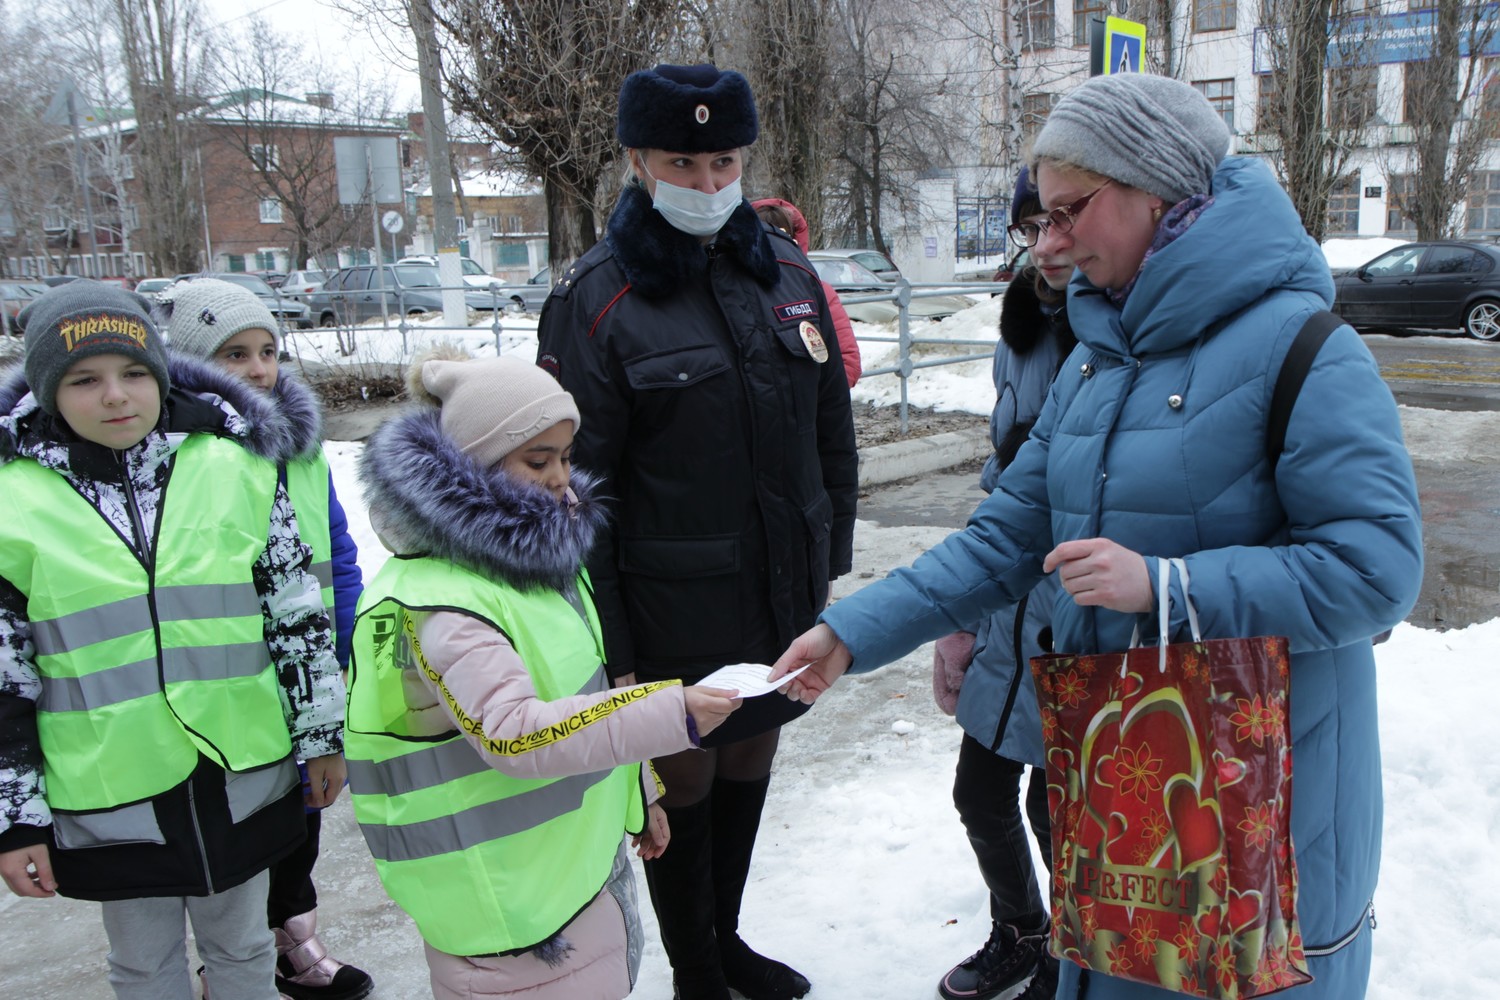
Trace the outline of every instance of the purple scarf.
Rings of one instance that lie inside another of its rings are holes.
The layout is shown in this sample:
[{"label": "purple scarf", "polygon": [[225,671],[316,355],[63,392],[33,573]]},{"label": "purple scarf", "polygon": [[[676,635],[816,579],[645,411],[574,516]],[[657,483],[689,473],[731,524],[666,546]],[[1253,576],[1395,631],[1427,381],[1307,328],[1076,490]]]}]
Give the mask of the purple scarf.
[{"label": "purple scarf", "polygon": [[[1175,205],[1166,212],[1159,223],[1151,244],[1143,257],[1141,269],[1153,254],[1168,245],[1184,233],[1201,214],[1215,202],[1210,194],[1195,194]],[[1107,299],[1118,308],[1122,308],[1127,298],[1139,277],[1139,270],[1120,291],[1106,290]]]}]

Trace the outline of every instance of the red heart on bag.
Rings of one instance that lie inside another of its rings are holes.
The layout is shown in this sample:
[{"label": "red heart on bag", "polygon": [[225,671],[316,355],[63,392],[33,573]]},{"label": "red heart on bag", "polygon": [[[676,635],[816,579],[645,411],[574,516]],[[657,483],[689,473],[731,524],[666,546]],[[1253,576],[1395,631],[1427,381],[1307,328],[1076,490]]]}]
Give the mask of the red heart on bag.
[{"label": "red heart on bag", "polygon": [[1203,802],[1196,788],[1186,781],[1179,781],[1172,784],[1167,793],[1168,812],[1178,846],[1179,868],[1185,872],[1219,857],[1223,848],[1223,830],[1217,803],[1213,801]]},{"label": "red heart on bag", "polygon": [[1220,788],[1225,788],[1236,784],[1244,778],[1247,771],[1246,763],[1238,758],[1226,758],[1220,751],[1214,750],[1213,756],[1218,776],[1218,783]]},{"label": "red heart on bag", "polygon": [[1262,919],[1263,901],[1261,893],[1253,890],[1242,892],[1231,888],[1229,892],[1228,905],[1228,921],[1233,932],[1239,934],[1258,925]]}]

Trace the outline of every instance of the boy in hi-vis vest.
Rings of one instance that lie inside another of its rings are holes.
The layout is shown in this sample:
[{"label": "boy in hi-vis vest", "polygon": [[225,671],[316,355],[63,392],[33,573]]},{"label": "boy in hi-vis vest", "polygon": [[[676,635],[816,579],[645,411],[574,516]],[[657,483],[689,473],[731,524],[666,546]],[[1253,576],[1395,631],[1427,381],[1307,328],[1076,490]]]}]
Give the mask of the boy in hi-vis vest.
[{"label": "boy in hi-vis vest", "polygon": [[544,371],[515,357],[483,360],[429,358],[414,363],[408,382],[411,395],[428,403],[386,423],[370,438],[360,467],[373,526],[393,554],[365,589],[356,620],[346,729],[352,803],[386,891],[411,915],[424,939],[435,998],[623,999],[634,985],[642,944],[634,884],[623,841],[627,832],[645,859],[665,851],[669,834],[653,776],[639,761],[692,748],[739,705],[732,693],[668,681],[611,689],[589,579],[580,565],[604,516],[589,476],[571,468],[572,440],[580,418],[574,400]]},{"label": "boy in hi-vis vest", "polygon": [[[267,398],[293,431],[286,453],[275,456],[281,479],[298,514],[299,534],[313,551],[312,571],[321,583],[324,603],[335,630],[335,649],[340,668],[347,668],[355,610],[362,587],[357,548],[348,531],[347,520],[336,495],[321,441],[321,406],[307,385],[280,369],[276,319],[261,299],[247,288],[220,279],[200,278],[176,283],[158,296],[156,315],[163,322],[170,349],[211,363],[242,380]],[[271,867],[267,913],[278,951],[277,986],[293,1000],[359,1000],[371,993],[374,983],[365,971],[332,958],[317,934],[317,896],[311,873],[319,855],[322,810],[306,809],[307,838],[301,846]]]},{"label": "boy in hi-vis vest", "polygon": [[[19,896],[99,899],[109,943],[109,981],[124,1000],[191,1000],[193,987],[185,958],[185,911],[215,1000],[275,1000],[275,942],[265,920],[268,867],[305,839],[304,805],[330,805],[344,782],[341,721],[344,690],[309,550],[297,535],[295,513],[270,458],[285,448],[289,430],[272,408],[239,381],[189,359],[168,359],[143,298],[85,279],[48,291],[24,311],[25,369],[0,380],[0,876]],[[311,786],[304,795],[295,764],[305,758]]]}]

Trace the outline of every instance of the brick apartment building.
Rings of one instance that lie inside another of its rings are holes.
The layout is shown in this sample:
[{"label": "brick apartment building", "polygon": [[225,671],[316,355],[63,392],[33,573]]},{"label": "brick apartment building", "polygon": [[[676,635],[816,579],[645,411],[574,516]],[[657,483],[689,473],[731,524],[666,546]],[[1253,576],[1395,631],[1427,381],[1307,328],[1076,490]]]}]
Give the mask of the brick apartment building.
[{"label": "brick apartment building", "polygon": [[[334,138],[367,137],[397,142],[405,197],[403,204],[382,205],[379,210],[398,209],[412,222],[415,200],[410,193],[415,182],[426,177],[426,149],[421,114],[408,115],[404,125],[341,114],[328,94],[308,94],[300,99],[261,91],[241,91],[211,99],[193,112],[191,161],[187,166],[196,178],[203,269],[230,271],[284,271],[313,263],[331,267],[369,259],[372,232],[369,205],[339,206],[334,155]],[[47,244],[46,257],[0,217],[0,247],[11,275],[37,275],[57,271],[57,257],[68,254],[68,272],[97,276],[149,277],[150,267],[137,235],[145,207],[134,167],[135,121],[127,113],[84,133],[89,155],[96,242],[92,247],[76,206],[70,203],[48,211],[43,221]],[[451,147],[459,170],[480,169],[490,158],[484,143],[456,143]],[[299,210],[306,220],[322,220],[296,225]],[[96,119],[109,121],[108,112],[97,112]]]}]

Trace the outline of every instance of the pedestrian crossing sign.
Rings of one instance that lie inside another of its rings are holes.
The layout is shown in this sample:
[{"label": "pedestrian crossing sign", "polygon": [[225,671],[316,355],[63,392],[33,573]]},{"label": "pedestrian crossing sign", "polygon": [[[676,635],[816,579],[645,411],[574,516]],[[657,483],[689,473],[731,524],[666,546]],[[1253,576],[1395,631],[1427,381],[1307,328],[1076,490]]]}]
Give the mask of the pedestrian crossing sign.
[{"label": "pedestrian crossing sign", "polygon": [[1144,24],[1112,16],[1105,19],[1103,74],[1108,75],[1130,72],[1135,73],[1142,72],[1146,28]]}]

